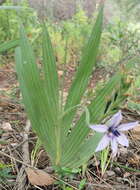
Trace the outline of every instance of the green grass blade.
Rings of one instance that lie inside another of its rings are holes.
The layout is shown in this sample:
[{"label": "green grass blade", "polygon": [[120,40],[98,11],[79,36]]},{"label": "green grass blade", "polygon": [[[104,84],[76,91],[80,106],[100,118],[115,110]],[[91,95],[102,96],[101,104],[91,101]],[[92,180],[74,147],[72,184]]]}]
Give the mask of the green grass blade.
[{"label": "green grass blade", "polygon": [[[76,74],[75,78],[69,91],[69,93],[65,107],[65,111],[72,107],[73,107],[79,104],[84,93],[87,87],[89,80],[91,74],[93,70],[93,68],[96,62],[96,58],[98,50],[101,34],[102,29],[103,13],[103,5],[100,10],[95,24],[89,40],[84,52],[82,59]],[[75,114],[76,110],[72,112],[71,112],[64,117],[64,124],[66,132],[67,132],[69,128]]]},{"label": "green grass blade", "polygon": [[40,75],[39,71],[35,62],[35,58],[31,47],[28,41],[23,28],[21,26],[20,37],[20,48],[16,48],[16,66],[22,94],[25,107],[27,112],[33,128],[39,137],[43,144],[44,144],[47,151],[51,157],[53,162],[55,160],[56,154],[56,136],[54,130],[55,132],[55,119],[53,113],[50,109],[47,97],[46,89],[44,87],[44,83],[43,79],[40,79]]},{"label": "green grass blade", "polygon": [[1,44],[0,47],[0,53],[8,50],[12,48],[14,48],[18,46],[19,44],[19,40],[12,40]]},{"label": "green grass blade", "polygon": [[[88,134],[90,130],[86,123],[85,114],[84,112],[74,128],[69,136],[66,141],[65,144],[63,152],[63,156],[62,165],[72,165],[76,154],[81,145]],[[103,119],[104,113],[104,112],[108,98],[112,96],[113,93],[114,95],[115,90],[119,89],[121,81],[121,74],[117,74],[112,78],[111,78],[109,82],[106,85],[98,94],[96,97],[89,106],[88,109],[90,113],[90,122],[93,123],[99,123]]]}]

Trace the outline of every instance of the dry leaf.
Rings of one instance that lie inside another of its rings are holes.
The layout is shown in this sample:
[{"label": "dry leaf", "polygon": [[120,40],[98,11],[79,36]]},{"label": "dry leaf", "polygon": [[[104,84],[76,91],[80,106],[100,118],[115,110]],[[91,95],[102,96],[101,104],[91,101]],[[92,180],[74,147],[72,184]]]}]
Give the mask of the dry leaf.
[{"label": "dry leaf", "polygon": [[139,166],[140,162],[140,156],[136,154],[132,154],[134,155],[129,159],[128,160],[129,163],[133,165]]},{"label": "dry leaf", "polygon": [[61,77],[62,77],[64,72],[61,70],[58,71],[58,76]]},{"label": "dry leaf", "polygon": [[47,173],[42,170],[36,169],[26,168],[26,172],[28,177],[28,179],[32,185],[47,186],[53,184],[55,180]]},{"label": "dry leaf", "polygon": [[132,134],[134,138],[139,139],[140,139],[140,125],[136,126],[132,131]]},{"label": "dry leaf", "polygon": [[3,122],[1,126],[1,128],[5,131],[12,131],[13,130],[10,123],[6,122]]}]

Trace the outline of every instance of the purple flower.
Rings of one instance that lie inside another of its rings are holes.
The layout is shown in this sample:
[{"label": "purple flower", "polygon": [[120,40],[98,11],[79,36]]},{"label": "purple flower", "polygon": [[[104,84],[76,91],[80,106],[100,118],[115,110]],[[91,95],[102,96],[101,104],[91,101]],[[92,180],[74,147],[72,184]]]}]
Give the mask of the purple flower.
[{"label": "purple flower", "polygon": [[95,152],[100,151],[104,149],[111,143],[111,147],[113,155],[114,157],[117,154],[118,144],[120,144],[124,146],[128,147],[129,143],[127,138],[122,132],[122,131],[126,131],[131,129],[138,125],[138,122],[133,122],[124,124],[120,124],[121,120],[122,120],[122,116],[121,111],[119,111],[109,120],[107,125],[100,125],[102,124],[96,125],[90,125],[89,127],[97,132],[104,133],[104,135],[100,142],[99,143],[95,151]]}]

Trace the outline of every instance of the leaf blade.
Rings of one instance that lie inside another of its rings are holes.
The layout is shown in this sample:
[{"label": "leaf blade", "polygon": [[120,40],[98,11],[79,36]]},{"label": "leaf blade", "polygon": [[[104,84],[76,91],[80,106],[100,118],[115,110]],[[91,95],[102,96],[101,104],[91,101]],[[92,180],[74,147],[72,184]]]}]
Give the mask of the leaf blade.
[{"label": "leaf blade", "polygon": [[[101,34],[102,29],[103,13],[103,6],[102,6],[99,12],[96,22],[94,26],[89,40],[86,49],[85,47],[85,52],[80,65],[77,71],[75,78],[69,91],[69,94],[66,103],[65,107],[65,111],[72,107],[73,107],[79,104],[83,95],[88,84],[89,78],[92,72],[93,66],[94,66],[96,62],[96,58],[98,50]],[[63,122],[64,122],[64,126],[66,126],[64,130],[65,130],[65,133],[67,133],[74,116],[76,112],[76,108],[73,112],[71,112],[65,116]]]},{"label": "leaf blade", "polygon": [[59,88],[57,71],[55,59],[53,52],[52,46],[48,32],[45,23],[43,26],[43,43],[42,41],[43,47],[43,65],[45,77],[45,85],[47,89],[47,97],[49,101],[48,101],[50,104],[50,109],[53,109],[54,115],[57,116],[58,116],[59,106]]},{"label": "leaf blade", "polygon": [[33,128],[36,132],[42,142],[45,146],[45,148],[51,157],[53,162],[54,162],[56,151],[56,142],[54,130],[54,119],[53,114],[49,108],[48,100],[46,98],[46,90],[45,90],[43,81],[40,79],[40,75],[39,71],[35,62],[35,58],[32,49],[26,36],[23,28],[21,26],[20,35],[20,48],[16,48],[16,67],[19,80],[20,84],[20,88],[22,93],[24,104]]}]

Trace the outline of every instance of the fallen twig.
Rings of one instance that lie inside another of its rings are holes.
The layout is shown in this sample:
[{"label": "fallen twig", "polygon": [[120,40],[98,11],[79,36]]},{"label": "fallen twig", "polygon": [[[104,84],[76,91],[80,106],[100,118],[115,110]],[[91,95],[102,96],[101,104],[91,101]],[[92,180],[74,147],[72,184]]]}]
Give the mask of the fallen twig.
[{"label": "fallen twig", "polygon": [[[27,120],[24,133],[23,136],[23,141],[25,142],[22,147],[23,157],[23,159],[24,163],[29,164],[30,164],[29,148],[28,139],[28,135],[30,130],[31,124],[30,126],[30,122],[31,121]],[[16,189],[19,190],[25,190],[26,182],[26,177],[25,168],[26,168],[25,164],[23,164],[17,176],[16,183]]]}]

